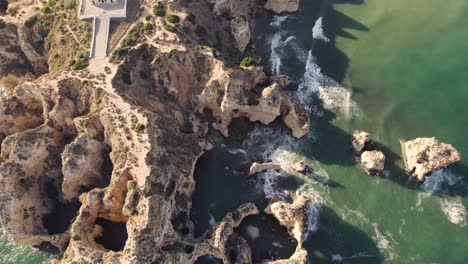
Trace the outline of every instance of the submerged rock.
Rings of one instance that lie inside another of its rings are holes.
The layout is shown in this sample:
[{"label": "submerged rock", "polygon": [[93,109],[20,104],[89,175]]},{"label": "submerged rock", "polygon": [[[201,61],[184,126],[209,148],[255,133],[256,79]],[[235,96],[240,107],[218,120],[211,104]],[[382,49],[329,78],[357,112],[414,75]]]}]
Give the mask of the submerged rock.
[{"label": "submerged rock", "polygon": [[352,138],[352,145],[355,152],[358,155],[362,154],[363,150],[364,152],[365,147],[371,143],[370,136],[370,134],[366,132],[357,130],[353,133]]},{"label": "submerged rock", "polygon": [[299,7],[299,0],[268,0],[264,7],[264,8],[272,11],[278,14],[280,14],[286,12],[294,12],[298,11]]},{"label": "submerged rock", "polygon": [[313,169],[304,162],[306,161],[298,161],[300,162],[296,162],[292,167],[294,170],[298,172],[303,174],[308,172],[312,170]]},{"label": "submerged rock", "polygon": [[257,173],[269,170],[277,170],[275,171],[281,170],[281,166],[280,164],[272,163],[273,162],[267,163],[260,163],[254,162],[251,166],[250,168],[249,175],[253,175]]},{"label": "submerged rock", "polygon": [[380,175],[383,170],[384,170],[385,162],[385,156],[382,152],[377,150],[372,150],[374,151],[366,151],[362,153],[361,158],[360,164],[363,169],[370,175]]},{"label": "submerged rock", "polygon": [[423,182],[425,177],[428,176],[434,172],[460,160],[461,158],[460,154],[452,145],[440,142],[439,140],[434,137],[430,138],[417,138],[413,140],[407,141],[400,140],[403,160],[405,164],[406,171],[416,178],[418,182]]}]

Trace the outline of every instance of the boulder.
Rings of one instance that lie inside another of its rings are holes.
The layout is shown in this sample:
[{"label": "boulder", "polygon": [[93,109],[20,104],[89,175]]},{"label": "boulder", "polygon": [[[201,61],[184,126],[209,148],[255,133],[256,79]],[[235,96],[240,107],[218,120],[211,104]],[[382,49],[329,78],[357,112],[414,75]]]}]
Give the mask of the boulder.
[{"label": "boulder", "polygon": [[305,161],[301,160],[301,161],[295,163],[291,168],[298,172],[303,174],[308,172],[312,170],[311,167],[306,164]]},{"label": "boulder", "polygon": [[357,130],[353,133],[352,138],[352,145],[354,150],[357,155],[360,155],[364,150],[366,146],[367,145],[371,143],[370,136],[370,134],[366,132]]},{"label": "boulder", "polygon": [[253,175],[257,173],[269,170],[281,170],[281,165],[270,162],[271,163],[260,163],[254,162],[251,166],[250,168],[249,175]]},{"label": "boulder", "polygon": [[461,158],[460,154],[452,145],[440,142],[439,140],[434,137],[430,138],[418,138],[408,141],[400,140],[403,160],[405,164],[406,171],[416,178],[419,182],[423,182],[425,177],[440,169],[460,160]]},{"label": "boulder", "polygon": [[384,170],[385,162],[385,156],[382,152],[377,150],[372,150],[374,151],[367,151],[363,152],[361,156],[361,160],[360,164],[363,169],[370,175],[380,175],[383,170]]},{"label": "boulder", "polygon": [[264,7],[264,8],[272,11],[278,14],[280,14],[286,12],[294,12],[298,11],[299,7],[299,0],[268,0]]}]

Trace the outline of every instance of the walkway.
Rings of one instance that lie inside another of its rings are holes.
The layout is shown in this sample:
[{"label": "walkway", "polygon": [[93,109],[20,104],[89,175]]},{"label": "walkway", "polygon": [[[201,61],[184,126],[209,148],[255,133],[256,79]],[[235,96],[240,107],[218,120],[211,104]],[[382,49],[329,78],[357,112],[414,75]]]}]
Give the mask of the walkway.
[{"label": "walkway", "polygon": [[[126,18],[127,0],[112,0],[116,3],[102,3],[98,5],[94,5],[92,0],[81,0],[80,4],[79,19],[87,19],[94,18],[94,31],[93,38],[91,46],[91,58],[103,59],[107,56],[107,49],[109,36],[110,24],[110,20],[113,18]],[[98,0],[94,1],[98,4]]]}]

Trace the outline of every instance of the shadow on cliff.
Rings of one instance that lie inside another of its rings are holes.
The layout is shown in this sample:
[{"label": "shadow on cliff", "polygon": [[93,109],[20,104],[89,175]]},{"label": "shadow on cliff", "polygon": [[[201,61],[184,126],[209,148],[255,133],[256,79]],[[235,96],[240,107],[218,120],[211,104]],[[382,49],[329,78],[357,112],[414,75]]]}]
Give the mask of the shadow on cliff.
[{"label": "shadow on cliff", "polygon": [[374,264],[383,263],[383,257],[374,241],[365,233],[342,219],[330,208],[324,206],[318,220],[320,225],[317,231],[309,234],[308,238],[304,241],[304,248],[309,252],[309,258],[311,263],[330,263],[334,262],[341,263],[363,263]]}]

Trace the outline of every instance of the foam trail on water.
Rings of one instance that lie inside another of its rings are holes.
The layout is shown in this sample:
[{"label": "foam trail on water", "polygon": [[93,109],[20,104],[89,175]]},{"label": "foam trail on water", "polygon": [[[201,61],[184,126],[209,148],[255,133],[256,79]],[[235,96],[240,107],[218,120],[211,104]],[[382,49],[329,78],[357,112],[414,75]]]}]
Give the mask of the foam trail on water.
[{"label": "foam trail on water", "polygon": [[318,18],[314,25],[312,29],[312,35],[314,39],[320,40],[324,42],[328,42],[330,41],[326,36],[323,29],[323,18],[321,17],[319,18]]},{"label": "foam trail on water", "polygon": [[463,177],[454,174],[447,170],[440,170],[435,172],[429,177],[425,177],[425,182],[421,185],[421,189],[426,192],[428,196],[432,194],[443,194],[447,192],[449,187],[453,186],[461,181]]},{"label": "foam trail on water", "polygon": [[277,28],[281,27],[284,22],[289,18],[289,15],[284,16],[280,16],[276,15],[273,18],[271,24],[270,22],[270,26]]},{"label": "foam trail on water", "polygon": [[450,198],[446,197],[441,200],[441,209],[447,217],[450,222],[461,226],[466,226],[467,224],[466,218],[467,212],[466,214],[466,209],[464,206],[460,197]]},{"label": "foam trail on water", "polygon": [[281,56],[284,50],[288,43],[295,39],[295,37],[293,36],[288,37],[286,40],[282,41],[283,33],[281,32],[277,32],[279,33],[274,34],[271,40],[271,50],[270,61],[271,69],[274,74],[280,74],[281,62]]}]

